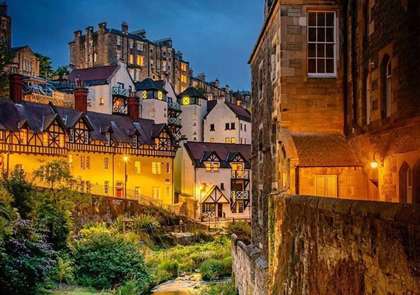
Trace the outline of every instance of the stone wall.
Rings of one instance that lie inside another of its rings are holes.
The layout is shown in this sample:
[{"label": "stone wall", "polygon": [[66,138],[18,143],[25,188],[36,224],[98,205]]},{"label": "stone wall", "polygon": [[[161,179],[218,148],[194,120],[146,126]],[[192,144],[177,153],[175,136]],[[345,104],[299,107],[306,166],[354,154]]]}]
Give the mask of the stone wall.
[{"label": "stone wall", "polygon": [[378,202],[356,201],[297,196],[276,195],[270,199],[269,270],[269,294],[313,294],[420,294],[420,207]]},{"label": "stone wall", "polygon": [[261,251],[251,245],[246,245],[241,241],[238,240],[236,235],[232,234],[232,257],[233,259],[232,270],[235,277],[235,285],[240,295],[258,295],[267,294],[267,265],[264,261],[266,260],[261,255]]}]

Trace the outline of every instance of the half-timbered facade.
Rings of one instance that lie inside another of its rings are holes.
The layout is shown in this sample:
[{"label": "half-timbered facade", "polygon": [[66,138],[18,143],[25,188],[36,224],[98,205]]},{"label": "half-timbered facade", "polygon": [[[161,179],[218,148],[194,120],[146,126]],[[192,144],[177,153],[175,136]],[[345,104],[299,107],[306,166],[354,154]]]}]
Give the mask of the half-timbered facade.
[{"label": "half-timbered facade", "polygon": [[250,215],[251,200],[250,195],[250,159],[251,149],[250,145],[200,142],[186,142],[183,146],[183,157],[180,172],[180,197],[186,204],[189,199],[194,200],[196,209],[193,217],[197,219],[214,221],[232,219],[248,219]]},{"label": "half-timbered facade", "polygon": [[[68,162],[70,166],[72,175],[77,181],[81,190],[98,195],[124,197],[134,199],[152,201],[156,204],[169,205],[173,204],[173,160],[176,150],[176,144],[169,129],[166,124],[156,124],[151,120],[133,118],[129,115],[121,115],[79,111],[74,109],[57,107],[52,104],[38,104],[29,102],[5,100],[0,103],[0,170],[5,177],[16,168],[23,169],[27,177],[32,180],[33,172],[41,166],[51,161],[60,159]],[[37,185],[45,185],[34,180]]]}]

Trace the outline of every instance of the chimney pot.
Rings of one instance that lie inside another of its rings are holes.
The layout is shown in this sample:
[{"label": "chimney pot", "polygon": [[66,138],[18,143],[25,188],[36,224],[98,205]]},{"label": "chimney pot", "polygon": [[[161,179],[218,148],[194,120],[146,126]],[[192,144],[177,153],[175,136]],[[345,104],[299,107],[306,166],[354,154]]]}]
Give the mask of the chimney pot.
[{"label": "chimney pot", "polygon": [[79,87],[74,90],[74,107],[77,111],[82,112],[87,112],[87,103],[88,89],[83,87]]},{"label": "chimney pot", "polygon": [[128,33],[128,26],[127,22],[122,22],[121,27],[122,32],[124,33]]},{"label": "chimney pot", "polygon": [[139,119],[139,102],[137,97],[136,97],[134,93],[132,97],[130,94],[130,97],[128,99],[128,116],[129,116],[131,120],[135,121],[135,120]]},{"label": "chimney pot", "polygon": [[21,75],[17,74],[13,74],[9,76],[9,91],[10,99],[17,103],[18,103],[22,102],[23,98],[23,78]]}]

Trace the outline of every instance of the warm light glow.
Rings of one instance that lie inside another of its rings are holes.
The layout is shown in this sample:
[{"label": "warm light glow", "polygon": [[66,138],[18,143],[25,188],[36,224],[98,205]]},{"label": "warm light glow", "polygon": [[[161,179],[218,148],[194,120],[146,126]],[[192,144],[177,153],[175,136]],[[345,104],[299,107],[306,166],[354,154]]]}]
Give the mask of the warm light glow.
[{"label": "warm light glow", "polygon": [[377,169],[379,165],[377,161],[375,160],[374,160],[370,162],[370,167],[373,169]]},{"label": "warm light glow", "polygon": [[183,105],[189,105],[190,103],[190,97],[188,96],[184,96],[182,101]]},{"label": "warm light glow", "polygon": [[147,99],[148,98],[148,94],[146,90],[144,92],[143,90],[142,97],[143,99]]},{"label": "warm light glow", "polygon": [[128,162],[128,156],[123,156],[123,158],[124,162]]},{"label": "warm light glow", "polygon": [[158,91],[158,99],[161,100],[163,99],[163,92],[162,91]]}]

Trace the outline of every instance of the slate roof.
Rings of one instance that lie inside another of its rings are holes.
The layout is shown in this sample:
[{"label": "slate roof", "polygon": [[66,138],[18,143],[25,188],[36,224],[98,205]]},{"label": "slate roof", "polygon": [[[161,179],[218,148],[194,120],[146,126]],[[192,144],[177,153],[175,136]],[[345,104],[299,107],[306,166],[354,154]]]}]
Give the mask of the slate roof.
[{"label": "slate roof", "polygon": [[162,85],[161,81],[155,81],[150,78],[147,78],[143,80],[143,81],[135,83],[135,87],[136,91],[151,90],[158,90],[166,92],[166,91],[164,88],[164,81]]},{"label": "slate roof", "polygon": [[189,87],[181,93],[180,92],[179,97],[187,96],[192,97],[196,97],[205,98],[203,91],[194,87]]},{"label": "slate roof", "polygon": [[74,69],[69,75],[69,80],[73,82],[77,79],[83,82],[87,86],[99,85],[108,84],[112,76],[119,66],[120,65],[111,65],[109,66],[101,66],[84,69]]},{"label": "slate roof", "polygon": [[214,153],[220,160],[221,158],[220,167],[225,168],[230,167],[229,163],[238,153],[246,160],[245,166],[248,170],[250,167],[251,149],[251,145],[241,144],[216,143],[204,142],[195,142],[187,141],[184,145],[191,159],[196,167],[204,167],[204,162],[210,154]]},{"label": "slate roof", "polygon": [[299,161],[299,166],[304,167],[337,167],[360,166],[361,164],[351,148],[342,135],[336,134],[291,134],[295,146]]},{"label": "slate roof", "polygon": [[154,120],[140,119],[133,121],[127,116],[115,115],[93,112],[82,113],[73,109],[60,107],[56,107],[51,104],[40,104],[28,102],[23,102],[19,104],[8,101],[2,101],[0,104],[0,126],[7,130],[16,131],[25,124],[35,133],[44,132],[55,119],[65,128],[71,128],[82,117],[91,129],[90,135],[94,139],[105,141],[106,139],[105,133],[110,130],[111,136],[116,142],[125,143],[130,142],[130,137],[137,133],[141,144],[152,144],[155,138],[159,136],[162,130],[166,128],[166,124],[154,124]]},{"label": "slate roof", "polygon": [[[247,122],[251,122],[251,113],[246,109],[242,107],[229,102],[225,102],[225,103],[229,108],[239,119]],[[212,100],[207,102],[207,113],[204,118],[208,117],[207,116],[213,109],[217,104],[217,100]]]}]

